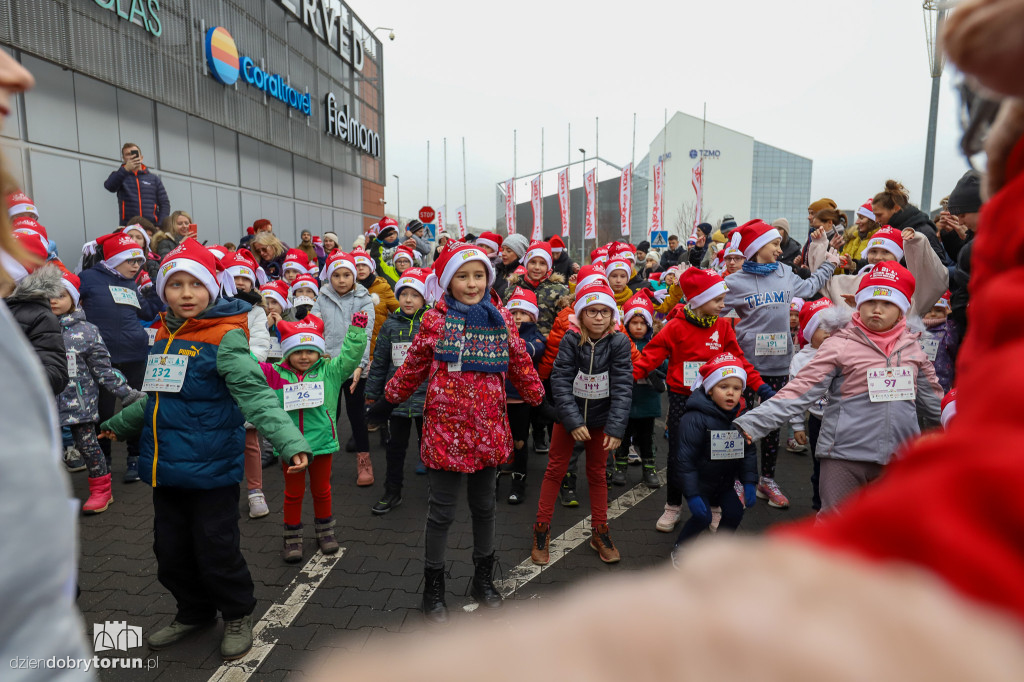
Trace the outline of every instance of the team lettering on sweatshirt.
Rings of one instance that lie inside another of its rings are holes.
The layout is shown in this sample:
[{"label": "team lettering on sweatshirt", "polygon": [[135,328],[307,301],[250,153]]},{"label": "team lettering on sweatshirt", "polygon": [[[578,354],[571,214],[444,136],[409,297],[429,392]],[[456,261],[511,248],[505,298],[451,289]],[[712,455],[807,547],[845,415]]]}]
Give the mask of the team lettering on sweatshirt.
[{"label": "team lettering on sweatshirt", "polygon": [[758,307],[769,305],[778,305],[783,304],[788,305],[791,295],[789,290],[771,291],[763,293],[757,293],[744,297],[749,309],[753,310]]}]

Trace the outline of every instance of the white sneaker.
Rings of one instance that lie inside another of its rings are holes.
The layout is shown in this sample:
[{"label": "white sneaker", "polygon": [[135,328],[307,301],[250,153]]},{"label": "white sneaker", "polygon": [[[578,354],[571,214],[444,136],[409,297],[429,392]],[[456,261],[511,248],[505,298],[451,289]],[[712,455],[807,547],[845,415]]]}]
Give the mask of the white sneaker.
[{"label": "white sneaker", "polygon": [[798,443],[792,436],[787,439],[787,451],[797,453],[802,453],[806,452],[806,446]]},{"label": "white sneaker", "polygon": [[641,463],[641,457],[635,445],[630,445],[627,458],[628,464],[633,465],[637,465]]},{"label": "white sneaker", "polygon": [[668,533],[673,531],[679,520],[681,512],[682,506],[666,504],[662,515],[658,520],[655,528],[659,531]]},{"label": "white sneaker", "polygon": [[264,495],[260,489],[249,490],[248,496],[249,512],[250,518],[260,518],[269,514],[269,509]]}]

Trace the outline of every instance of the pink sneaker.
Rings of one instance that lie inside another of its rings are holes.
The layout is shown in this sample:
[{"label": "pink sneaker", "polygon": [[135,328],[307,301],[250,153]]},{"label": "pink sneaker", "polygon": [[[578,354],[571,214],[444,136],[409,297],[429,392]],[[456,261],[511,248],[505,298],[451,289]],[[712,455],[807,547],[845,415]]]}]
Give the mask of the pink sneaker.
[{"label": "pink sneaker", "polygon": [[655,528],[659,531],[668,533],[673,531],[680,518],[682,505],[672,505],[666,504],[662,515],[658,520]]},{"label": "pink sneaker", "polygon": [[761,477],[757,486],[756,491],[757,497],[768,500],[769,507],[784,509],[789,507],[789,500],[783,493],[773,478]]}]

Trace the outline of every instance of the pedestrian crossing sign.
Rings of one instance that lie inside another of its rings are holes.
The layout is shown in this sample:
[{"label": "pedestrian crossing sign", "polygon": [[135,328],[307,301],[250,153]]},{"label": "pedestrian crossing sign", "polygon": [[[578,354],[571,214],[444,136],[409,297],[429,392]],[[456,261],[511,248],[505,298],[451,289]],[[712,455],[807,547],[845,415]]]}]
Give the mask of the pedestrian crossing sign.
[{"label": "pedestrian crossing sign", "polygon": [[668,248],[667,231],[653,231],[651,234],[651,248]]},{"label": "pedestrian crossing sign", "polygon": [[424,226],[428,235],[428,241],[436,241],[436,224],[432,223],[428,223],[424,225]]}]

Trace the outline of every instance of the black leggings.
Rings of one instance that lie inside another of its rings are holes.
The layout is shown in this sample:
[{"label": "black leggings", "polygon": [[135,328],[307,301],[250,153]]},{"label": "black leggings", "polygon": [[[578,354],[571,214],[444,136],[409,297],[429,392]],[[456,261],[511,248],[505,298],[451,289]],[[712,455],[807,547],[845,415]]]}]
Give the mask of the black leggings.
[{"label": "black leggings", "polygon": [[[342,392],[344,396],[345,410],[352,429],[352,433],[357,452],[364,453],[369,451],[369,439],[365,416],[365,389],[366,381],[365,377],[358,382],[355,392],[351,394],[352,379],[348,379],[342,386]],[[340,421],[340,406],[339,404],[338,421]]]},{"label": "black leggings", "polygon": [[[780,439],[780,430],[777,429],[768,433],[761,441],[761,477],[774,479]],[[761,377],[765,383],[772,387],[776,392],[782,389],[789,381],[789,375],[774,376],[762,375]],[[749,408],[754,405],[755,401],[760,402],[755,391],[749,388],[743,394]]]},{"label": "black leggings", "polygon": [[630,443],[635,444],[643,462],[644,466],[654,466],[654,450],[653,441],[654,417],[645,417],[641,418],[629,418],[626,431],[619,448],[615,454],[616,465],[620,467],[626,466],[628,461],[628,454]]},{"label": "black leggings", "polygon": [[677,464],[675,460],[675,446],[678,441],[678,429],[680,420],[685,410],[686,403],[689,396],[679,393],[669,391],[668,425],[669,439],[669,449],[667,479],[667,501],[669,505],[679,506],[683,504],[683,491],[673,483],[677,478],[675,471]]},{"label": "black leggings", "polygon": [[417,453],[420,453],[420,441],[422,430],[422,416],[410,417],[391,415],[389,422],[389,429],[390,435],[386,449],[386,467],[385,488],[386,492],[401,493],[404,481],[404,465],[413,426],[415,426],[417,438]]},{"label": "black leggings", "polygon": [[[531,425],[531,415],[532,409],[528,403],[507,403],[507,411],[513,444],[513,472],[525,475],[527,471],[528,454],[529,448],[527,442]],[[537,433],[535,430],[535,438]]]},{"label": "black leggings", "polygon": [[820,461],[816,456],[816,447],[822,423],[821,419],[811,414],[808,419],[808,435],[809,447],[813,462],[813,470],[811,478],[812,488],[812,506],[814,510],[821,510],[821,501],[819,491],[820,465]]},{"label": "black leggings", "polygon": [[[124,375],[127,382],[134,389],[141,391],[145,376],[146,360],[137,362],[121,363],[112,364],[113,368],[118,370]],[[99,424],[114,416],[116,399],[113,394],[105,390],[99,390],[98,405],[99,418],[94,428],[99,434]],[[128,457],[139,456],[139,439],[127,440]],[[105,457],[109,462],[111,454],[109,439],[99,439],[99,446]]]}]

